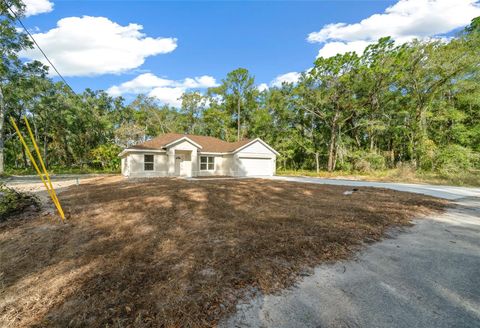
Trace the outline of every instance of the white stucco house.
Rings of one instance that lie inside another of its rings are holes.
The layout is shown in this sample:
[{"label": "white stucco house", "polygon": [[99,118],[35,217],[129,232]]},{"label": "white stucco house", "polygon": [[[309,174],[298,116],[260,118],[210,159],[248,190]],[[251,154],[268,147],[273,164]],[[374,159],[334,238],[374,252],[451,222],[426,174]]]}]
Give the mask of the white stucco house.
[{"label": "white stucco house", "polygon": [[178,176],[190,177],[201,176],[271,176],[275,174],[277,152],[260,138],[235,142],[228,142],[212,137],[195,135],[168,133],[140,144],[124,149],[119,155],[121,159],[122,174],[127,177],[145,177]]}]

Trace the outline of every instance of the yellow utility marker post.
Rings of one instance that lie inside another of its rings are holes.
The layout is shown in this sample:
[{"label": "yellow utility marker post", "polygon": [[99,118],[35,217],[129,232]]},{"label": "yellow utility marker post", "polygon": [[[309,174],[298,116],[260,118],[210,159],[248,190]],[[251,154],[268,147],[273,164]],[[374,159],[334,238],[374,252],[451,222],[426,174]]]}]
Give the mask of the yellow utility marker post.
[{"label": "yellow utility marker post", "polygon": [[60,205],[58,198],[54,189],[52,183],[45,165],[39,149],[26,116],[24,116],[24,120],[31,139],[38,157],[39,161],[49,184],[50,190],[52,190],[52,195],[54,196],[55,200],[55,201],[58,205],[58,209],[63,220],[64,216],[63,211]]},{"label": "yellow utility marker post", "polygon": [[[35,159],[31,153],[27,144],[13,118],[10,117],[11,122],[17,133],[21,142],[25,149],[28,156],[38,175],[43,183],[53,202],[56,207],[59,214],[63,222],[65,220],[65,216],[62,208],[52,184],[48,173],[45,166],[38,147],[30,127],[28,121],[25,116],[24,118],[30,137],[35,149],[43,170],[43,174],[37,164]],[[45,181],[44,174],[48,181],[49,182]]]}]

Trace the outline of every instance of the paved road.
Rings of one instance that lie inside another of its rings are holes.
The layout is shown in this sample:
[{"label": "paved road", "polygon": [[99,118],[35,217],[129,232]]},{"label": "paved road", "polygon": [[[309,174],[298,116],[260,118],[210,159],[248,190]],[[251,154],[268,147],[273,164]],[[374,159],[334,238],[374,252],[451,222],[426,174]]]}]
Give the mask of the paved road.
[{"label": "paved road", "polygon": [[[35,183],[41,184],[42,183],[38,175],[14,175],[3,178],[0,178],[0,182],[6,183],[8,185],[13,186],[26,184]],[[116,174],[54,174],[50,175],[51,181],[76,181],[77,179],[80,181],[98,177],[105,177],[114,175]]]},{"label": "paved road", "polygon": [[295,182],[326,184],[352,186],[361,186],[385,188],[401,191],[423,194],[452,200],[467,197],[480,197],[480,188],[459,187],[451,186],[432,185],[424,184],[391,183],[379,182],[373,182],[352,180],[336,179],[328,179],[305,177],[274,176],[267,179],[281,180]]},{"label": "paved road", "polygon": [[393,237],[367,247],[353,260],[318,266],[313,275],[302,279],[295,287],[284,291],[277,295],[262,295],[239,305],[235,314],[220,324],[224,327],[404,327],[429,327],[433,328],[452,327],[480,327],[480,189],[470,188],[385,183],[307,178],[273,177],[284,180],[315,183],[381,187],[427,194],[454,200],[457,206],[444,214],[416,221],[414,226],[403,232],[392,232]]}]

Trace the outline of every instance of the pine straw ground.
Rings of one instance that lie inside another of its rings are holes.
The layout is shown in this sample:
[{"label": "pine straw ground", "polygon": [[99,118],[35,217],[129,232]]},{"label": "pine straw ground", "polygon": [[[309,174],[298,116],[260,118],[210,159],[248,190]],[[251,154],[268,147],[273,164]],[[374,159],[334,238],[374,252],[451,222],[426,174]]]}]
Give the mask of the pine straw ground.
[{"label": "pine straw ground", "polygon": [[55,222],[51,217],[34,214],[30,217],[17,218],[0,224],[0,327],[187,327],[214,326],[220,318],[233,311],[238,300],[249,290],[271,293],[291,285],[310,268],[323,262],[347,258],[365,242],[380,239],[388,227],[408,225],[412,218],[433,211],[440,211],[447,205],[444,201],[429,197],[380,189],[363,188],[348,197],[342,194],[349,187],[306,184],[259,180],[217,180],[191,181],[163,178],[132,182],[115,176],[69,188],[60,197],[71,216],[66,225]]}]

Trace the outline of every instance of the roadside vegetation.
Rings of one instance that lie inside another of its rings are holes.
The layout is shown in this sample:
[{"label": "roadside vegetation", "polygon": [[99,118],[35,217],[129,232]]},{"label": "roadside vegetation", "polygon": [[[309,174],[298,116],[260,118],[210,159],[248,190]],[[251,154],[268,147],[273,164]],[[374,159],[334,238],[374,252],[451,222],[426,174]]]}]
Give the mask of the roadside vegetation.
[{"label": "roadside vegetation", "polygon": [[165,178],[155,178],[137,181],[115,176],[95,179],[78,186],[73,186],[61,194],[62,204],[70,216],[67,224],[52,224],[53,218],[43,215],[34,219],[0,221],[0,327],[210,327],[232,312],[241,298],[257,293],[271,293],[293,285],[299,276],[311,274],[313,267],[321,263],[349,258],[363,245],[381,239],[389,228],[410,225],[412,219],[443,210],[448,202],[437,198],[376,188],[359,188],[354,192],[350,187],[295,183],[252,179],[191,181]]},{"label": "roadside vegetation", "polygon": [[27,208],[36,209],[38,208],[38,202],[33,196],[23,193],[19,192],[0,183],[0,222],[4,221],[17,214],[24,212]]},{"label": "roadside vegetation", "polygon": [[[206,93],[192,92],[183,94],[180,108],[172,108],[142,94],[130,103],[121,97],[111,97],[106,91],[89,89],[75,94],[64,82],[54,82],[48,75],[48,68],[39,62],[22,62],[18,56],[20,51],[33,46],[27,36],[16,27],[14,19],[1,1],[1,29],[0,45],[3,50],[0,65],[0,173],[29,172],[30,164],[6,117],[12,116],[21,127],[21,116],[27,115],[48,166],[57,172],[114,172],[119,170],[118,152],[123,148],[166,132],[176,132],[208,135],[231,141],[241,138],[262,138],[280,152],[276,166],[281,170],[297,170],[359,173],[387,178],[390,172],[404,172],[397,167],[410,167],[416,178],[455,184],[477,185],[478,179],[468,179],[469,173],[480,169],[480,44],[480,18],[474,19],[470,25],[449,40],[439,41],[414,41],[400,46],[387,36],[367,48],[363,54],[347,53],[328,58],[316,58],[310,70],[296,74],[298,82],[259,87],[253,74],[243,67],[229,72],[219,86],[209,89]],[[20,15],[24,5],[18,0],[11,0]],[[409,181],[409,176],[398,176],[399,181]]]},{"label": "roadside vegetation", "polygon": [[472,187],[480,187],[480,170],[475,170],[451,174],[444,174],[436,172],[426,172],[412,169],[413,168],[401,168],[373,171],[369,172],[351,171],[347,171],[337,170],[333,172],[323,171],[317,172],[313,170],[280,170],[276,172],[277,175],[290,176],[301,176],[340,179],[387,182],[415,183],[424,184],[433,184]]}]

